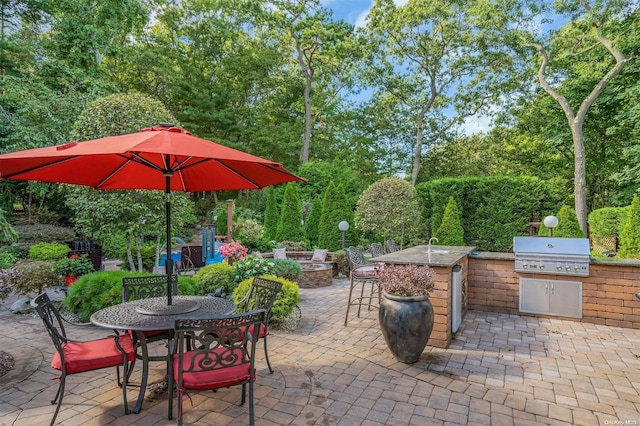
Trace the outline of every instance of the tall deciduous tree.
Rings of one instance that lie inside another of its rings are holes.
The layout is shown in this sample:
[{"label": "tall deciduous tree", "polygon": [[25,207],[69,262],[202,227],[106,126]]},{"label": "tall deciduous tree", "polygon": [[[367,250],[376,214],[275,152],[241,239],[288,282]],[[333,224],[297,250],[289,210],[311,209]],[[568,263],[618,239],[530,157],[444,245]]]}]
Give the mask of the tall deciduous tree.
[{"label": "tall deciduous tree", "polygon": [[[527,33],[521,32],[525,45],[535,49],[539,53],[538,81],[543,90],[557,102],[565,115],[573,143],[575,210],[580,227],[586,235],[588,210],[587,205],[586,155],[584,135],[584,124],[586,116],[591,107],[607,86],[623,69],[630,58],[620,48],[620,39],[625,37],[633,20],[621,21],[625,16],[637,14],[637,6],[631,2],[620,0],[591,1],[587,0],[574,1],[562,0],[554,3],[555,12],[563,15],[569,20],[568,24],[550,37],[536,28]],[[564,77],[575,78],[580,74],[589,75],[593,82],[591,88],[584,97],[571,99],[558,87],[558,81]],[[588,56],[593,49],[607,52],[609,58],[597,63],[584,63],[581,70],[571,70],[571,66]],[[523,17],[522,10],[530,8],[526,1],[519,4],[520,10],[512,14],[513,17]],[[543,6],[541,13],[549,13],[548,9]]]},{"label": "tall deciduous tree", "polygon": [[427,2],[420,0],[410,0],[403,6],[399,7],[391,0],[379,0],[372,7],[363,37],[369,41],[372,60],[366,64],[366,76],[368,81],[379,89],[381,100],[403,106],[412,115],[415,137],[410,183],[415,184],[420,170],[423,146],[435,143],[452,130],[465,118],[481,111],[490,103],[498,100],[500,84],[508,77],[511,61],[510,56],[498,50],[499,44],[494,32],[480,26],[474,14],[479,2],[464,0],[441,2]]},{"label": "tall deciduous tree", "polygon": [[324,116],[325,110],[336,101],[341,90],[347,85],[354,59],[358,54],[352,26],[344,21],[332,19],[332,11],[320,6],[319,0],[273,0],[276,9],[274,21],[280,32],[283,28],[288,34],[282,34],[286,43],[290,43],[296,63],[303,77],[304,85],[303,93],[304,107],[304,129],[300,159],[302,165],[309,160],[312,134],[315,129],[329,125]]}]

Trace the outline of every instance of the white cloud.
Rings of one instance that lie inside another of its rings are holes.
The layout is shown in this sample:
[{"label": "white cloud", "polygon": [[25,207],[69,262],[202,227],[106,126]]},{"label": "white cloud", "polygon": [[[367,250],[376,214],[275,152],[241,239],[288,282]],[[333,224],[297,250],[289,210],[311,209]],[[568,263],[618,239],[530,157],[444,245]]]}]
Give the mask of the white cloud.
[{"label": "white cloud", "polygon": [[[372,0],[370,6],[359,14],[354,25],[357,28],[365,27],[366,23],[370,9],[374,6],[374,0]],[[398,7],[405,6],[408,2],[408,0],[393,0],[394,4]],[[330,3],[335,0],[323,0],[324,2]]]},{"label": "white cloud", "polygon": [[462,129],[464,134],[469,136],[477,133],[481,133],[486,134],[492,129],[493,125],[492,121],[492,117],[484,115],[479,116],[467,117],[464,121],[462,125]]}]

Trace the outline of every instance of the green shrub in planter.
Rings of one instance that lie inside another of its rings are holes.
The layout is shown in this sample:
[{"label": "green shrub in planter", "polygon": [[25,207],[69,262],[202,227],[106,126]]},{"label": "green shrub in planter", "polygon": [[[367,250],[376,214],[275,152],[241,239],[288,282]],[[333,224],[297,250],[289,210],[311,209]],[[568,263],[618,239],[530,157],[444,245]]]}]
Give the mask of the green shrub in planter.
[{"label": "green shrub in planter", "polygon": [[193,278],[204,294],[213,293],[219,288],[222,288],[226,294],[230,294],[235,286],[233,278],[234,267],[225,262],[208,265],[201,268],[193,275]]},{"label": "green shrub in planter", "polygon": [[41,242],[31,246],[29,249],[29,258],[36,261],[54,261],[65,258],[69,252],[69,248],[66,244]]},{"label": "green shrub in planter", "polygon": [[273,274],[274,267],[275,265],[273,259],[268,259],[255,256],[248,256],[242,260],[236,261],[233,265],[233,275],[235,284],[239,283],[251,277],[260,276],[268,274]]},{"label": "green shrub in planter", "polygon": [[[136,273],[128,271],[100,271],[81,276],[72,286],[68,287],[68,293],[63,303],[68,310],[78,315],[81,320],[88,321],[91,315],[95,312],[106,307],[115,305],[122,302],[122,278],[129,276],[148,276],[154,274],[148,273]],[[179,294],[184,295],[202,295],[198,285],[192,277],[178,276],[178,282]]]},{"label": "green shrub in planter", "polygon": [[296,282],[298,278],[302,273],[302,267],[299,262],[292,259],[273,259],[274,266],[273,271],[273,275],[284,278],[291,281]]},{"label": "green shrub in planter", "polygon": [[[274,303],[271,313],[272,318],[277,318],[282,319],[286,318],[292,314],[296,305],[299,300],[299,288],[297,284],[287,279],[270,275],[263,275],[264,278],[282,283],[282,289],[278,294]],[[253,282],[253,276],[251,278],[244,280],[237,286],[232,295],[234,303],[238,304],[247,294]]]}]

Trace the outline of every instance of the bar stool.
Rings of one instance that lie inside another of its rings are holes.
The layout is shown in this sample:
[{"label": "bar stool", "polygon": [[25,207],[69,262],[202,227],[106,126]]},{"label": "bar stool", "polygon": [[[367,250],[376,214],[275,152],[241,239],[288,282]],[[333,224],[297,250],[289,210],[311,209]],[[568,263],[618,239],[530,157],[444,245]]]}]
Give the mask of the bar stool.
[{"label": "bar stool", "polygon": [[[361,307],[366,305],[368,309],[379,307],[381,296],[376,271],[376,267],[365,263],[364,255],[360,247],[352,247],[346,249],[347,258],[350,269],[350,287],[347,308],[344,325],[347,326],[349,311],[351,306],[358,305],[358,311],[357,316],[360,317]],[[357,290],[354,296],[354,290],[357,286],[361,286],[359,297]],[[370,286],[367,296],[365,294],[365,287]]]}]

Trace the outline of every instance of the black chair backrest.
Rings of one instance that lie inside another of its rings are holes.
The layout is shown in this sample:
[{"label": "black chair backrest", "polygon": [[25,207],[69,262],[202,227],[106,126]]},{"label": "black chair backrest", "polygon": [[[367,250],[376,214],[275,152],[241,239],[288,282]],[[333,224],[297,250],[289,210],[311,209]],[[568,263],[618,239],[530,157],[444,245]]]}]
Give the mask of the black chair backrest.
[{"label": "black chair backrest", "polygon": [[[38,314],[43,321],[47,330],[57,350],[64,361],[63,353],[62,349],[63,345],[67,340],[62,318],[57,310],[50,300],[46,293],[42,293],[34,299],[35,309]],[[65,365],[63,361],[61,365]]]},{"label": "black chair backrest", "polygon": [[272,307],[278,294],[282,288],[282,282],[275,281],[260,277],[254,277],[251,288],[250,288],[246,303],[243,308],[244,313],[245,312],[261,309],[266,310],[266,319],[270,317]]},{"label": "black chair backrest", "polygon": [[[249,369],[253,370],[256,344],[247,345],[249,339],[259,335],[259,327],[265,321],[266,311],[262,309],[229,316],[219,316],[206,319],[176,319],[174,328],[176,335],[177,348],[179,360],[178,366],[180,378],[182,373],[195,372],[234,367],[245,364],[250,364]],[[183,357],[186,350],[192,353],[189,363],[183,363]],[[194,349],[189,351],[189,342]]]},{"label": "black chair backrest", "polygon": [[[122,296],[122,301],[125,302],[132,300],[144,299],[146,298],[166,296],[167,294],[167,275],[151,275],[149,276],[140,276],[122,277],[122,284],[123,289]],[[177,275],[171,275],[172,295],[178,295]]]},{"label": "black chair backrest", "polygon": [[382,256],[384,253],[383,247],[381,243],[371,243],[369,249],[371,256],[374,257]]},{"label": "black chair backrest", "polygon": [[366,264],[363,251],[359,247],[351,246],[346,249],[347,258],[349,265],[351,271],[357,268]]}]

